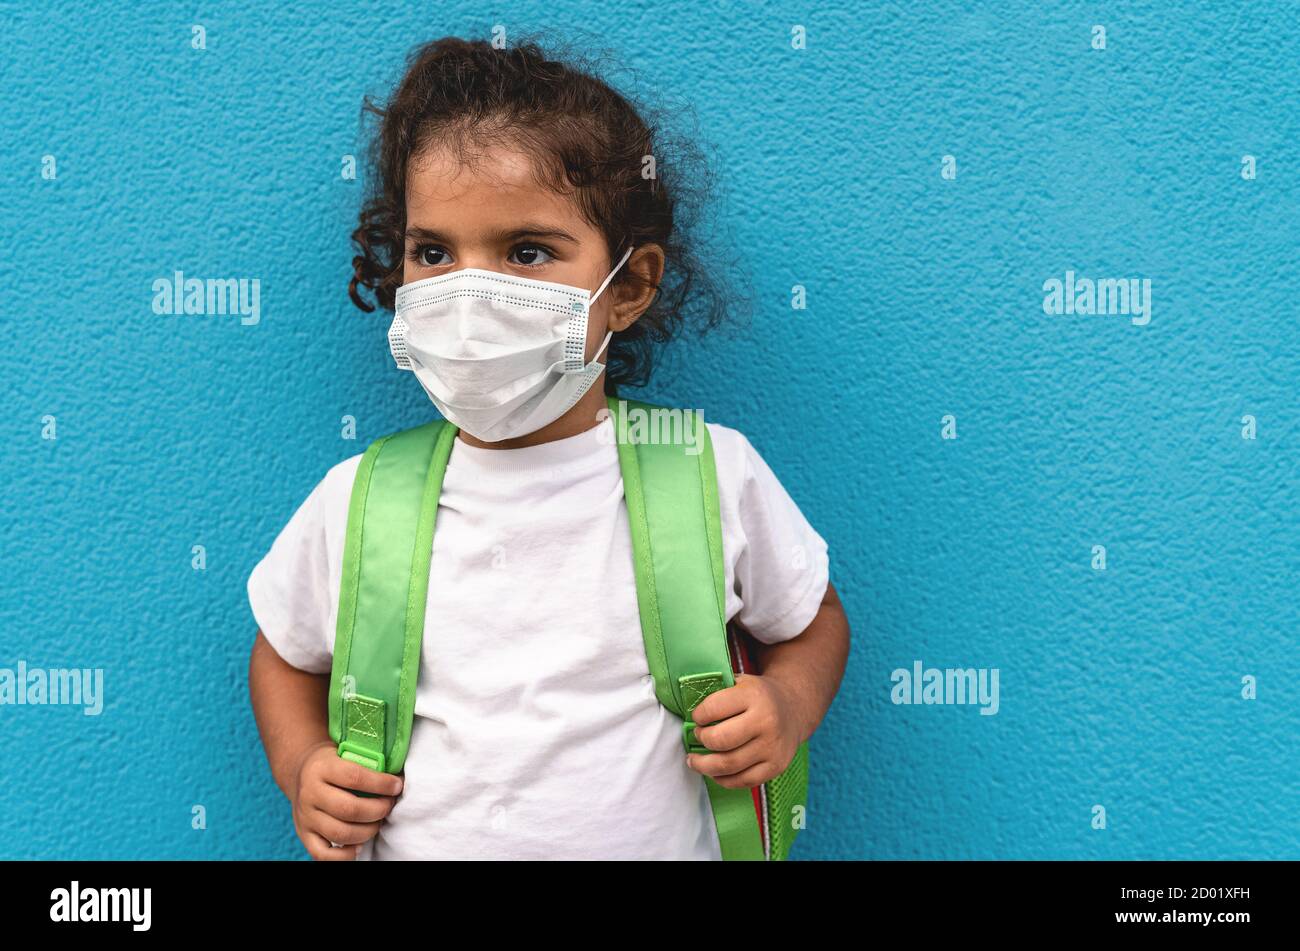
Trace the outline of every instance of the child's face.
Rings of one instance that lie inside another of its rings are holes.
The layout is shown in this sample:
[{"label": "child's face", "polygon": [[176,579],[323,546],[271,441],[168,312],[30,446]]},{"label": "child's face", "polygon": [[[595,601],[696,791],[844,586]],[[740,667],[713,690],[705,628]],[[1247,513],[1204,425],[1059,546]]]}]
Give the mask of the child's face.
[{"label": "child's face", "polygon": [[[594,293],[612,266],[603,235],[583,217],[572,200],[534,181],[532,162],[524,153],[496,147],[478,157],[471,168],[445,150],[426,151],[413,158],[407,180],[406,203],[407,226],[403,282],[408,283],[466,268],[478,268],[584,288]],[[589,359],[609,329],[619,331],[632,322],[611,311],[617,297],[611,284],[591,308],[586,350]]]}]

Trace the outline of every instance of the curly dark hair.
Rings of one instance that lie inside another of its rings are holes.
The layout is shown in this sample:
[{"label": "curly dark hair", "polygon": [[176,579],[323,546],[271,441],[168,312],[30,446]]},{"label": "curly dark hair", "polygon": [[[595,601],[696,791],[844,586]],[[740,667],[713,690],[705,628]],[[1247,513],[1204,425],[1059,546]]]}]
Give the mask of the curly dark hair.
[{"label": "curly dark hair", "polygon": [[[370,144],[371,184],[352,238],[356,251],[348,296],[362,311],[392,310],[403,272],[406,176],[411,159],[433,141],[454,150],[459,161],[470,163],[486,141],[511,143],[534,157],[538,182],[574,197],[583,216],[604,235],[612,263],[622,254],[629,236],[635,245],[657,243],[665,253],[665,271],[651,306],[630,328],[613,336],[607,357],[606,392],[614,394],[618,385],[641,386],[649,380],[657,345],[671,341],[688,321],[708,330],[721,322],[726,307],[738,299],[724,277],[703,265],[693,246],[694,233],[714,191],[714,178],[691,134],[671,134],[668,122],[646,123],[647,107],[638,108],[599,77],[594,68],[577,55],[551,56],[532,38],[499,48],[488,41],[445,37],[418,47],[410,55],[405,75],[384,105],[366,98],[362,115],[378,121]],[[638,278],[624,268],[614,280],[628,283]],[[362,296],[363,288],[375,299],[372,304]],[[691,114],[678,110],[675,119]]]}]

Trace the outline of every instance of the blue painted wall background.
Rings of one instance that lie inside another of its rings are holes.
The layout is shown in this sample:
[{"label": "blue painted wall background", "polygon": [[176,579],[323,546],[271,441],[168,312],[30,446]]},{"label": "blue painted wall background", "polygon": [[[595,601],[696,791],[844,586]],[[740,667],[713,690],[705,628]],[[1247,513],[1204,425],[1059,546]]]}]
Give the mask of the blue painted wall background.
[{"label": "blue painted wall background", "polygon": [[[485,15],[476,4],[196,6],[120,3],[6,6],[0,61],[5,96],[0,168],[5,326],[1,665],[104,667],[107,708],[96,718],[67,707],[0,707],[6,746],[0,794],[0,857],[299,857],[287,806],[269,780],[247,700],[247,573],[325,469],[378,435],[428,416],[424,394],[389,366],[385,316],[361,316],[343,294],[360,183],[340,178],[340,156],[358,152],[361,96],[385,90],[411,45],[436,35],[590,29],[653,94],[693,100],[724,186],[721,210],[758,298],[751,327],[682,347],[645,397],[694,406],[748,434],[831,545],[833,578],[849,608],[856,641],[842,693],[815,741],[816,771],[802,858],[1300,858],[1297,568],[1297,167],[1300,24],[1288,6],[1113,4],[674,4],[649,14],[630,4],[516,2]],[[260,278],[262,321],[154,315],[151,282],[174,272]],[[1001,710],[891,704],[890,671],[924,664],[1001,669]],[[1153,320],[1043,314],[1042,283],[1065,273],[1152,280]],[[338,437],[344,413],[360,421],[357,443]],[[792,285],[807,286],[808,309],[790,310]],[[807,27],[808,49],[790,49],[791,25]],[[191,24],[207,28],[207,50],[190,49]],[[1258,700],[1240,698],[1242,676],[1258,677]],[[207,570],[191,570],[192,545],[207,546]],[[1107,546],[1107,571],[1089,567],[1094,544]],[[939,438],[944,414],[957,417],[958,439]],[[1092,25],[1107,27],[1107,49],[1090,49]],[[1241,178],[1242,155],[1257,156],[1258,179]],[[40,438],[43,415],[57,417],[57,441]],[[206,807],[208,829],[190,829],[192,805]],[[1093,805],[1106,806],[1108,829],[1090,828]],[[1243,415],[1258,418],[1258,439],[1241,438]],[[940,177],[942,156],[956,157],[958,179]],[[57,158],[57,180],[41,179],[44,155]]]}]

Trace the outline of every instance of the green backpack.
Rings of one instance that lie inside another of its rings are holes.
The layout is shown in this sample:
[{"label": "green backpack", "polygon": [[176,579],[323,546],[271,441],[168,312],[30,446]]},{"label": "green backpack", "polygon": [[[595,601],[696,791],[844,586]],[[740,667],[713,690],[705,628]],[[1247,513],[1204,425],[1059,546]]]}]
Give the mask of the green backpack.
[{"label": "green backpack", "polygon": [[[440,420],[381,438],[366,449],[356,475],[350,501],[329,701],[329,730],[342,758],[391,774],[401,772],[410,742],[438,499],[457,428]],[[722,540],[715,464],[708,431],[699,412],[666,410],[645,403],[607,398],[618,441],[618,454],[629,517],[641,628],[658,701],[683,721],[683,741],[688,752],[708,753],[694,736],[690,713],[709,693],[734,685],[734,673],[749,670],[745,632],[726,624]],[[806,741],[783,774],[755,789],[726,789],[704,776],[724,859],[785,860],[803,819],[807,792],[808,752]],[[684,441],[651,442],[630,437],[625,414],[629,408],[651,420],[654,414],[677,413],[695,428],[695,455],[685,451]]]}]

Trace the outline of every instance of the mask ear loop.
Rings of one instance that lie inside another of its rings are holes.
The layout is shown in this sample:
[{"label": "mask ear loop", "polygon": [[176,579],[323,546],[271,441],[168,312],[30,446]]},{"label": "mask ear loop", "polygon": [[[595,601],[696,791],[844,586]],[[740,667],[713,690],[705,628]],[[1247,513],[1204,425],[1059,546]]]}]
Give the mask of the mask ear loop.
[{"label": "mask ear loop", "polygon": [[[635,245],[629,245],[622,257],[606,277],[592,297],[588,300],[588,314],[590,311],[590,304],[594,303],[623,265],[627,260],[634,249]],[[613,331],[607,331],[604,340],[590,363],[596,363],[604,352],[612,338]]]},{"label": "mask ear loop", "polygon": [[634,249],[634,245],[629,245],[622,257],[606,277],[597,290],[589,299],[588,306],[596,301],[609,283],[621,268],[628,258]]}]

